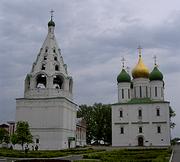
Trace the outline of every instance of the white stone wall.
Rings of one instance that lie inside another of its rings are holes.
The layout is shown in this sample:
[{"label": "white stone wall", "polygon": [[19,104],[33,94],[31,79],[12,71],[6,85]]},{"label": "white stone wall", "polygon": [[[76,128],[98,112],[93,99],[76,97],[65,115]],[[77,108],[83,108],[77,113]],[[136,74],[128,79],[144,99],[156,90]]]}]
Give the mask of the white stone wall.
[{"label": "white stone wall", "polygon": [[[138,144],[138,136],[142,136],[144,139],[144,146],[169,146],[170,144],[170,135],[169,114],[169,103],[165,103],[161,102],[162,103],[142,104],[125,104],[113,105],[112,108],[112,146],[137,146]],[[141,109],[142,111],[142,118],[138,117],[138,110]],[[119,110],[123,111],[123,116],[121,119],[119,116]],[[161,126],[161,133],[157,133],[157,126]],[[120,128],[124,126],[124,134],[120,134]],[[157,116],[156,111],[157,107],[160,111],[160,116]],[[142,127],[143,133],[139,133],[139,129],[140,125]]]},{"label": "white stone wall", "polygon": [[[25,99],[17,99],[16,116],[16,122],[19,121],[26,121],[30,124],[31,131],[34,137],[39,137],[39,149],[63,149],[68,148],[68,137],[75,137],[75,133],[76,127],[75,123],[76,115],[76,105],[72,102],[64,98],[60,98],[38,99],[27,99],[23,98]],[[75,142],[71,142],[71,147],[75,147]]]}]

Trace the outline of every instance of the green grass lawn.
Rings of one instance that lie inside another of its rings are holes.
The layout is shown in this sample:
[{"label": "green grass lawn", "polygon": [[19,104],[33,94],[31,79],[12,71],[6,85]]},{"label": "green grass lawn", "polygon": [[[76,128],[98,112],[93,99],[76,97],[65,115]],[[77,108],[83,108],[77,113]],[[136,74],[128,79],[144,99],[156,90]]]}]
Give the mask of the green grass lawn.
[{"label": "green grass lawn", "polygon": [[1,149],[0,150],[0,157],[6,157],[23,158],[44,158],[59,157],[71,155],[75,155],[82,154],[92,153],[102,151],[104,150],[96,150],[89,148],[78,148],[76,149],[68,149],[64,150],[48,151],[50,150],[46,151],[30,151],[27,153],[26,153],[23,151],[17,150]]},{"label": "green grass lawn", "polygon": [[88,161],[84,160],[75,161],[78,162],[93,162],[97,161],[104,162],[168,162],[171,154],[171,150],[169,149],[123,149],[119,150],[107,151],[103,152],[87,154],[82,157],[85,159],[89,159]]}]

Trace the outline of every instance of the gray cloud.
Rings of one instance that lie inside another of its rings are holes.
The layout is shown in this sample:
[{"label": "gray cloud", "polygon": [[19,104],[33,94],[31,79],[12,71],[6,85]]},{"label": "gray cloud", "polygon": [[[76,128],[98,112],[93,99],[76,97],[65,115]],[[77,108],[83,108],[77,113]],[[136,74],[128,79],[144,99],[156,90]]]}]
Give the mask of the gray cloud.
[{"label": "gray cloud", "polygon": [[[100,1],[92,0],[73,0],[65,1],[51,0],[53,1],[44,0],[43,3],[39,0],[35,1],[29,0],[25,1],[19,0],[14,0],[10,2],[5,0],[0,2],[0,93],[0,113],[1,111],[0,120],[9,120],[14,119],[15,106],[15,102],[14,98],[23,96],[24,82],[25,75],[29,72],[43,42],[47,33],[47,25],[49,18],[49,11],[52,7],[55,10],[56,36],[65,61],[68,65],[68,69],[74,79],[74,93],[76,102],[81,103],[91,104],[95,102],[111,103],[116,102],[117,97],[116,78],[121,68],[121,57],[126,56],[127,64],[132,69],[135,65],[137,61],[137,47],[140,43],[143,47],[143,58],[148,67],[152,69],[153,65],[152,55],[157,55],[160,68],[165,75],[167,99],[169,98],[177,114],[180,115],[178,108],[179,102],[177,98],[172,96],[179,96],[179,79],[174,79],[172,84],[172,78],[179,78],[180,74],[179,54],[180,50],[180,34],[179,30],[180,26],[180,13],[177,7],[178,5],[162,1],[151,1],[146,4],[140,5],[140,1],[135,2],[129,1],[117,1],[113,2],[109,0]],[[175,121],[179,124],[173,134],[180,136],[180,121],[176,117]],[[165,6],[160,11],[158,7],[163,2]]]}]

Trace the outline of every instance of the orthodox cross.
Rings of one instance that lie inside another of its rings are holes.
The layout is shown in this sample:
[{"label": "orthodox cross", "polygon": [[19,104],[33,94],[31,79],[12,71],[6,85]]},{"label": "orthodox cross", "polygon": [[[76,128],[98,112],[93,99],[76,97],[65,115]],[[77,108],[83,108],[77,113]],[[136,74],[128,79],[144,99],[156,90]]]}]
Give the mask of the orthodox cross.
[{"label": "orthodox cross", "polygon": [[51,12],[51,21],[53,17],[54,10],[51,9],[50,14]]},{"label": "orthodox cross", "polygon": [[125,58],[123,56],[121,62],[122,60],[122,66],[124,69],[125,59]]},{"label": "orthodox cross", "polygon": [[157,56],[155,55],[153,56],[154,60],[154,65],[157,66]]},{"label": "orthodox cross", "polygon": [[142,49],[143,48],[139,45],[137,49],[139,50],[139,55],[141,58]]}]

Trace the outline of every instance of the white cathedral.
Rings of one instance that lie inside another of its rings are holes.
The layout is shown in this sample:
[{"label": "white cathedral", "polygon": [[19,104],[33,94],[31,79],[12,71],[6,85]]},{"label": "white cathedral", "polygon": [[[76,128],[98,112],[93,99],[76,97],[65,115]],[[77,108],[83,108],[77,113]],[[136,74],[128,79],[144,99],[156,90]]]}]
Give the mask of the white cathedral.
[{"label": "white cathedral", "polygon": [[68,75],[67,67],[63,60],[60,49],[57,44],[54,32],[55,25],[51,15],[51,19],[48,24],[48,33],[46,38],[39,52],[36,60],[33,64],[31,72],[27,75],[25,79],[24,98],[16,98],[16,122],[21,121],[27,121],[30,126],[30,130],[33,136],[34,145],[38,145],[39,149],[44,150],[52,150],[65,149],[71,147],[75,147],[76,115],[77,105],[73,101],[73,81],[72,77]]},{"label": "white cathedral", "polygon": [[170,129],[169,106],[169,102],[164,100],[164,87],[163,74],[159,70],[155,60],[155,66],[150,74],[142,59],[141,48],[139,48],[139,59],[137,64],[132,71],[132,75],[133,79],[131,81],[131,76],[126,71],[124,67],[124,63],[121,71],[117,78],[118,92],[118,103],[112,104],[112,146],[127,146],[125,147],[134,146],[170,146]]}]

